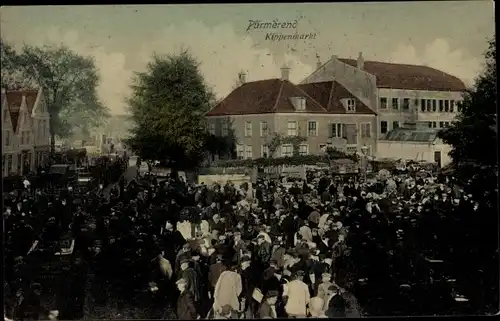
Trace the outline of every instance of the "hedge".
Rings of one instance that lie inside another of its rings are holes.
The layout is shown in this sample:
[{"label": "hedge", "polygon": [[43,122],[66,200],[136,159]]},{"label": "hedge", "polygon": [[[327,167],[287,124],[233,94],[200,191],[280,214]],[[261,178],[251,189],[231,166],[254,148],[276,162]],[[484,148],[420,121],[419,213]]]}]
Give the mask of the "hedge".
[{"label": "hedge", "polygon": [[222,167],[245,167],[250,168],[255,167],[263,167],[282,166],[284,165],[289,166],[312,165],[316,165],[319,163],[328,163],[331,161],[338,159],[349,159],[356,162],[358,159],[356,155],[348,155],[340,153],[333,153],[329,155],[299,155],[290,157],[270,158],[247,159],[239,160],[230,160],[214,162],[213,166]]}]

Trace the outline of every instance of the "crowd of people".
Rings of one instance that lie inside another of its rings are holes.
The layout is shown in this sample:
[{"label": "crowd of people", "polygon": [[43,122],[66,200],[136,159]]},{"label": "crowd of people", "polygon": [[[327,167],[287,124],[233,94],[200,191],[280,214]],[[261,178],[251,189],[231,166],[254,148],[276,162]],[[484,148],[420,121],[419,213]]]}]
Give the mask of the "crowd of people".
[{"label": "crowd of people", "polygon": [[[166,179],[150,176],[114,186],[103,196],[102,185],[96,190],[71,186],[60,189],[33,188],[29,184],[4,196],[5,252],[6,281],[4,285],[6,319],[79,319],[102,310],[115,312],[105,318],[126,318],[129,310],[138,311],[134,318],[217,319],[307,317],[314,318],[464,313],[462,306],[472,299],[472,306],[482,299],[465,297],[457,281],[466,276],[458,274],[454,260],[463,253],[452,253],[452,246],[441,246],[460,239],[456,231],[466,231],[472,227],[453,228],[453,233],[441,233],[463,216],[481,212],[481,206],[467,188],[458,186],[452,179],[418,172],[391,173],[382,171],[373,177],[342,177],[325,171],[307,172],[307,179],[298,181],[289,189],[284,188],[281,179],[259,178],[255,183],[210,185],[188,183],[174,175]],[[60,256],[61,248],[72,247],[69,254]],[[463,244],[464,249],[470,249],[471,245]]]}]

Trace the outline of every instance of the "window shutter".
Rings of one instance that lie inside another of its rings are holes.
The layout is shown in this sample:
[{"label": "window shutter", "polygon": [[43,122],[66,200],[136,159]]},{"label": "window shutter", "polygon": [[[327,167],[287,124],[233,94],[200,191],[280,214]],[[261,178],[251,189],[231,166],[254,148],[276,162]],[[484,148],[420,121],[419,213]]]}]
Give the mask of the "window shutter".
[{"label": "window shutter", "polygon": [[342,134],[341,138],[342,138],[346,139],[347,137],[347,128],[346,124],[341,124],[342,130]]},{"label": "window shutter", "polygon": [[329,136],[327,137],[331,138],[333,137],[334,125],[335,124],[330,123],[328,127],[329,129]]}]

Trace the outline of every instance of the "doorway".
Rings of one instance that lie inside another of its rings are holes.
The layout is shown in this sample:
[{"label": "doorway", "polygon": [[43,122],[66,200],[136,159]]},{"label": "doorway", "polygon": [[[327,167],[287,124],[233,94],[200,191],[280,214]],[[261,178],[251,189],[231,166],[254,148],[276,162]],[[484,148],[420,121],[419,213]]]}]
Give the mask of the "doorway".
[{"label": "doorway", "polygon": [[435,151],[434,154],[434,163],[435,161],[440,169],[441,167],[441,151]]}]

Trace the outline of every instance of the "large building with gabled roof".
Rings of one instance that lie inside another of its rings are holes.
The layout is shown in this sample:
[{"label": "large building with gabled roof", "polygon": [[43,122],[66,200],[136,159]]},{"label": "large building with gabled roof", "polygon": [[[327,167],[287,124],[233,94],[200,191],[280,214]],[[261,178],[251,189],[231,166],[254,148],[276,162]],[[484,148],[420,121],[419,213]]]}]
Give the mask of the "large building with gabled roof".
[{"label": "large building with gabled roof", "polygon": [[[460,79],[430,67],[372,61],[365,61],[361,52],[357,60],[333,57],[325,63],[318,62],[315,71],[308,76],[299,84],[293,84],[288,80],[289,68],[282,68],[281,78],[247,82],[245,74],[240,74],[240,85],[207,114],[209,131],[217,135],[227,135],[229,128],[233,128],[238,142],[237,153],[239,158],[255,158],[270,155],[267,145],[272,132],[287,136],[299,135],[307,138],[298,153],[305,154],[318,154],[328,145],[350,152],[364,151],[373,156],[381,156],[377,151],[377,140],[383,138],[392,130],[402,127],[407,123],[414,124],[436,130],[447,126],[453,122],[458,114],[465,86]],[[277,150],[274,156],[287,156],[293,153],[291,145],[284,145]]]},{"label": "large building with gabled roof", "polygon": [[[327,145],[332,145],[338,148],[351,148],[352,153],[362,146],[366,146],[370,152],[374,151],[376,145],[373,130],[376,118],[376,113],[338,82],[334,80],[311,84],[296,85],[288,80],[289,68],[283,67],[280,78],[246,82],[245,75],[240,73],[241,85],[215,106],[207,115],[209,131],[216,135],[227,135],[230,128],[234,130],[237,141],[237,152],[238,158],[254,158],[270,156],[269,143],[274,133],[284,136],[301,136],[307,138],[299,147],[298,154],[319,154]],[[284,144],[275,151],[274,156],[290,156],[294,154],[293,146],[289,144]]]},{"label": "large building with gabled roof", "polygon": [[334,79],[338,81],[378,113],[377,126],[377,136],[381,137],[391,130],[400,127],[406,122],[421,122],[430,128],[445,128],[453,122],[460,111],[460,103],[462,99],[462,95],[466,88],[463,82],[456,77],[431,67],[418,65],[400,64],[375,61],[365,61],[361,52],[357,59],[338,58],[334,55],[325,63],[318,62],[316,70],[302,81],[302,84],[326,81]]}]

